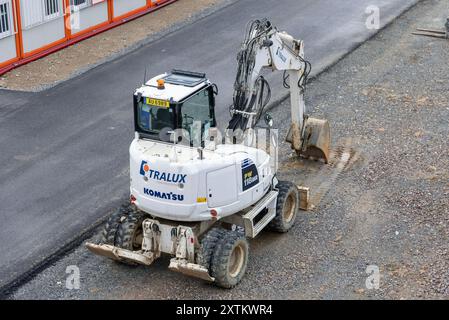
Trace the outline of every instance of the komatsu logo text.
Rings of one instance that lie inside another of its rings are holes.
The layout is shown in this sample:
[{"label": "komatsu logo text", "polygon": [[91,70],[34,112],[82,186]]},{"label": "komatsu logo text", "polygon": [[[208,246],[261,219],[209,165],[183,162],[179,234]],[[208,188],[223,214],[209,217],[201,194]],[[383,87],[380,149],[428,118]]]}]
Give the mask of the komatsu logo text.
[{"label": "komatsu logo text", "polygon": [[187,175],[185,174],[179,174],[160,172],[156,170],[151,169],[147,162],[146,161],[142,161],[140,170],[140,174],[143,176],[154,180],[177,184],[186,183],[186,179]]},{"label": "komatsu logo text", "polygon": [[149,196],[161,199],[176,201],[184,201],[184,195],[182,195],[176,194],[172,192],[166,193],[158,191],[152,190],[153,189],[144,188],[144,193]]}]

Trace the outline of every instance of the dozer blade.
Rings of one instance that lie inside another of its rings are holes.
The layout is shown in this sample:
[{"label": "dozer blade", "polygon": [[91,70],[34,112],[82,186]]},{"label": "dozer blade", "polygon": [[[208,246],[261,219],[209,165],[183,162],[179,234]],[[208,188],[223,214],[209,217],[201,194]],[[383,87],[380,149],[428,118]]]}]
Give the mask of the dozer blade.
[{"label": "dozer blade", "polygon": [[293,123],[286,140],[292,144],[292,148],[296,151],[298,155],[305,158],[309,158],[317,160],[322,160],[327,164],[329,160],[330,148],[330,126],[328,121],[314,118],[307,118],[305,121],[305,127],[302,135],[298,124]]},{"label": "dozer blade", "polygon": [[173,271],[181,273],[186,275],[189,276],[195,277],[206,281],[213,282],[215,281],[215,279],[209,275],[209,273],[207,269],[202,266],[195,264],[189,263],[186,261],[174,258],[170,261],[169,269]]},{"label": "dozer blade", "polygon": [[123,249],[109,245],[86,243],[86,247],[92,252],[97,255],[105,257],[111,259],[119,261],[124,261],[136,263],[148,266],[152,264],[157,257],[152,253],[148,254],[143,254],[140,252],[136,252]]}]

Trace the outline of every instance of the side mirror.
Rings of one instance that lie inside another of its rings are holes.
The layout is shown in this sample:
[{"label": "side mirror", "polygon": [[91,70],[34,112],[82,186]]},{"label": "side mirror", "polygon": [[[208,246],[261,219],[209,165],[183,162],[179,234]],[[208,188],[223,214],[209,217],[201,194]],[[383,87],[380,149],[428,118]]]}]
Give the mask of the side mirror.
[{"label": "side mirror", "polygon": [[159,139],[164,142],[169,143],[176,143],[176,137],[175,132],[173,129],[166,127],[167,128],[163,128],[159,133]]},{"label": "side mirror", "polygon": [[273,126],[273,117],[270,115],[272,114],[266,113],[264,117],[264,118],[266,125],[270,127],[271,129]]},{"label": "side mirror", "polygon": [[166,132],[168,138],[170,143],[175,143],[175,144],[177,143],[176,134],[174,130],[170,130]]},{"label": "side mirror", "polygon": [[137,103],[139,103],[143,101],[142,93],[139,92],[136,96]]},{"label": "side mirror", "polygon": [[217,84],[214,83],[213,85],[212,83],[213,93],[216,97],[219,93],[219,90]]}]

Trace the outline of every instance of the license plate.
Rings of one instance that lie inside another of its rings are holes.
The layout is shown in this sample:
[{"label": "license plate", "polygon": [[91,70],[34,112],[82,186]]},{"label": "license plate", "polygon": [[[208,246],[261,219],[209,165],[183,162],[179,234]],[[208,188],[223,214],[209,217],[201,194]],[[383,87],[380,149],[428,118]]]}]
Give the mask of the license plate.
[{"label": "license plate", "polygon": [[158,107],[163,108],[169,108],[170,106],[170,102],[165,100],[161,100],[152,98],[146,98],[146,104],[149,105]]}]

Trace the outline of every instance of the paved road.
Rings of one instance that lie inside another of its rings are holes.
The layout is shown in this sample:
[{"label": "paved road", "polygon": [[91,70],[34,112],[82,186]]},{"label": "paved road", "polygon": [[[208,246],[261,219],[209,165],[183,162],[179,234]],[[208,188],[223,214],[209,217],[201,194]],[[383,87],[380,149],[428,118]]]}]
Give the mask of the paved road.
[{"label": "paved road", "polygon": [[[199,21],[123,57],[94,69],[77,78],[44,92],[33,94],[0,91],[0,173],[1,189],[0,196],[2,227],[0,234],[0,286],[6,285],[39,263],[106,215],[108,211],[127,196],[128,184],[128,146],[132,136],[132,120],[131,97],[134,88],[141,83],[145,66],[151,62],[151,74],[157,74],[175,68],[203,71],[222,89],[218,101],[220,119],[226,120],[226,107],[230,101],[235,68],[235,57],[247,20],[259,17],[269,17],[277,26],[306,41],[308,56],[314,65],[321,68],[334,61],[368,38],[373,32],[365,28],[365,8],[369,5],[379,5],[383,25],[418,0],[362,0],[358,1],[332,0],[283,0],[274,2],[269,0],[247,0],[239,1]],[[286,93],[281,87],[280,75],[270,78],[275,98]]]}]

